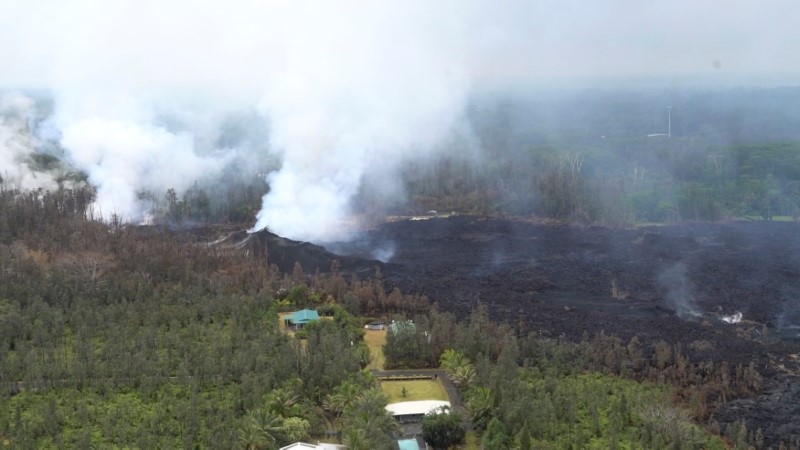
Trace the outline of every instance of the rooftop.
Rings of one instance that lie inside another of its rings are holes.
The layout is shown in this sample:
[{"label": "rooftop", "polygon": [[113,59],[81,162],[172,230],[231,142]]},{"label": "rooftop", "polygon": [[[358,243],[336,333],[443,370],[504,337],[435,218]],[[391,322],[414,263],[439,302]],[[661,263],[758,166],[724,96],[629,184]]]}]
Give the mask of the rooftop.
[{"label": "rooftop", "polygon": [[281,448],[278,450],[314,450],[318,449],[318,446],[311,444],[300,442],[298,442]]},{"label": "rooftop", "polygon": [[292,322],[296,324],[301,323],[307,323],[313,321],[319,320],[319,313],[315,310],[304,309],[299,311],[295,311],[289,318]]},{"label": "rooftop", "polygon": [[297,442],[281,448],[278,450],[341,450],[346,448],[345,446],[337,444],[324,443],[320,443],[316,445],[302,442]]},{"label": "rooftop", "polygon": [[386,405],[386,410],[394,416],[415,415],[424,415],[430,413],[443,406],[451,407],[451,403],[447,401],[437,400],[422,400],[418,401],[399,402]]},{"label": "rooftop", "polygon": [[421,450],[416,439],[402,439],[397,441],[398,446],[400,450]]}]

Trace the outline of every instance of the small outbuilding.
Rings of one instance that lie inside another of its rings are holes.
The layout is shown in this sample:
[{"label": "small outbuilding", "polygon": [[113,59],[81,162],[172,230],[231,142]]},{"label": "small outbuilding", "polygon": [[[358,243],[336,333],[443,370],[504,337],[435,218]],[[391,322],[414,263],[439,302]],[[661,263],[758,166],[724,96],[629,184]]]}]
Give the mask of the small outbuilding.
[{"label": "small outbuilding", "polygon": [[374,321],[369,323],[363,328],[374,331],[380,331],[385,329],[386,327],[385,322],[381,321]]},{"label": "small outbuilding", "polygon": [[285,325],[290,328],[297,330],[302,328],[309,323],[319,320],[319,315],[317,311],[308,309],[304,309],[302,310],[296,311],[289,315],[284,318]]}]

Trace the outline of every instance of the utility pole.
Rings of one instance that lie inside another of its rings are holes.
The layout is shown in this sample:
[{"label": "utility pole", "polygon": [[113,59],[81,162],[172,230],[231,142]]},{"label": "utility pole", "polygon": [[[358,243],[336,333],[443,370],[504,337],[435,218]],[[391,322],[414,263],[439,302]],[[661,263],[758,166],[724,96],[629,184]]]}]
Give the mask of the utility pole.
[{"label": "utility pole", "polygon": [[667,133],[668,138],[671,138],[671,106],[667,106],[668,114],[668,135]]},{"label": "utility pole", "polygon": [[661,133],[648,134],[647,137],[649,138],[656,137],[667,136],[667,138],[671,138],[671,106],[666,106],[668,113],[668,133],[665,134]]}]

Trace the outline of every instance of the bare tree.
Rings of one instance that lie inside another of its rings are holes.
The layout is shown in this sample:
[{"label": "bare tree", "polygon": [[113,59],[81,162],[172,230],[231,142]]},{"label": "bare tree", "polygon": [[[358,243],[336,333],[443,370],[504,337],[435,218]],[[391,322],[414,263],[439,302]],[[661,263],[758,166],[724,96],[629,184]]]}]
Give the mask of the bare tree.
[{"label": "bare tree", "polygon": [[93,286],[110,270],[116,265],[112,256],[98,252],[87,251],[85,252],[69,254],[62,257],[59,262],[59,266],[67,273],[75,278]]}]

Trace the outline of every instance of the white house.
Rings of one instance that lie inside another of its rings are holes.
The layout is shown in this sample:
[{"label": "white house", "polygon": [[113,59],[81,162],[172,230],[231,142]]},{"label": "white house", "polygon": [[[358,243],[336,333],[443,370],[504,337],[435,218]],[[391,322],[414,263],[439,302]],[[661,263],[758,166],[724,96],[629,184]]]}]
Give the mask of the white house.
[{"label": "white house", "polygon": [[296,443],[280,448],[280,450],[346,450],[346,446],[337,444],[325,443],[312,444],[300,442],[296,442]]},{"label": "white house", "polygon": [[386,410],[399,422],[413,422],[420,421],[425,415],[437,412],[442,406],[451,407],[450,402],[438,400],[424,400],[420,401],[410,401],[393,403],[386,406]]}]

